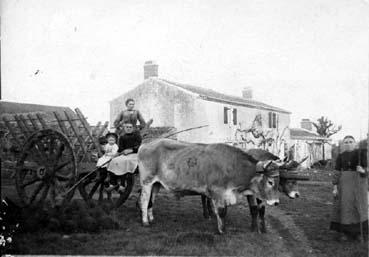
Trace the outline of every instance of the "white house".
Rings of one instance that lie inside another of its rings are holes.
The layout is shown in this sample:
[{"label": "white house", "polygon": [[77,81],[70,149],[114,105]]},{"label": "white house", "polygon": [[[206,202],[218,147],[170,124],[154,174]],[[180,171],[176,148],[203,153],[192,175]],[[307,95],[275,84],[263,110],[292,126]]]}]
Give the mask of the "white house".
[{"label": "white house", "polygon": [[289,134],[288,129],[290,121],[290,112],[274,106],[257,101],[252,98],[252,92],[250,88],[245,88],[241,97],[223,94],[210,89],[170,81],[158,77],[158,65],[150,61],[144,64],[144,81],[132,90],[110,101],[110,118],[111,124],[121,110],[125,108],[125,100],[129,98],[135,99],[137,109],[141,111],[145,119],[154,118],[153,126],[174,126],[178,131],[197,126],[208,125],[207,127],[178,134],[178,140],[207,143],[226,142],[243,148],[254,147],[261,147],[269,149],[273,153],[283,156]]},{"label": "white house", "polygon": [[302,165],[302,167],[311,167],[311,165],[323,159],[327,160],[332,158],[331,151],[332,153],[331,139],[319,135],[313,131],[312,122],[308,119],[302,119],[301,124],[301,128],[290,128],[289,156],[292,159],[299,161],[306,157],[309,157]]}]

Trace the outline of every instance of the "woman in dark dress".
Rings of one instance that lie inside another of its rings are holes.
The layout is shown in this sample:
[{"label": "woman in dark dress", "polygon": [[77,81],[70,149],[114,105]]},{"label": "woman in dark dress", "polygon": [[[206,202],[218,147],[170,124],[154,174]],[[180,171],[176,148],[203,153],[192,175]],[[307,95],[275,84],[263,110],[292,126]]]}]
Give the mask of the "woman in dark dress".
[{"label": "woman in dark dress", "polygon": [[[120,112],[114,122],[114,127],[116,128],[116,132],[119,136],[120,135],[124,134],[124,131],[122,131],[123,125],[124,124],[128,122],[132,124],[133,124],[134,129],[135,131],[143,129],[145,127],[146,123],[142,115],[138,110],[134,109],[135,104],[134,100],[130,98],[126,100],[125,104],[127,108],[127,109]],[[139,126],[137,125],[137,121],[139,121]]]},{"label": "woman in dark dress", "polygon": [[[141,144],[142,139],[139,131],[134,131],[133,123],[126,122],[123,126],[124,133],[119,137],[118,144],[118,153],[121,153],[121,155],[113,159],[109,164],[107,168],[109,176],[110,186],[109,184],[108,192],[118,187],[118,191],[122,191],[124,190],[123,186],[124,182],[124,175],[128,173],[134,173],[136,169],[138,164],[137,155],[138,149]],[[118,183],[119,177],[121,182],[122,183]]]},{"label": "woman in dark dress", "polygon": [[356,149],[355,139],[351,136],[346,136],[343,140],[342,151],[337,158],[335,168],[336,172],[333,179],[333,191],[334,197],[332,217],[330,229],[340,232],[339,240],[356,239],[363,235],[366,239],[368,235],[368,196],[367,165],[366,150],[362,149]]}]

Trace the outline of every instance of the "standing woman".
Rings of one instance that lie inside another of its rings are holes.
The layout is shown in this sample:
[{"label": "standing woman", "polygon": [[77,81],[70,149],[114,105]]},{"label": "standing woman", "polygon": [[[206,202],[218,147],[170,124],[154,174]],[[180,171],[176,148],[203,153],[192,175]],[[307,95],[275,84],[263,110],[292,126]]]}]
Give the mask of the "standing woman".
[{"label": "standing woman", "polygon": [[333,182],[333,191],[334,197],[332,219],[330,226],[330,229],[341,233],[338,240],[357,239],[362,235],[364,235],[366,239],[368,235],[368,198],[367,194],[368,188],[367,174],[368,174],[367,168],[366,149],[357,149],[354,137],[352,136],[345,136],[343,140],[342,151],[337,157],[335,169],[337,173],[334,175]]},{"label": "standing woman", "polygon": [[[139,111],[134,109],[135,101],[131,98],[130,98],[126,100],[125,104],[127,108],[127,109],[120,112],[114,122],[114,126],[116,129],[116,133],[119,135],[124,134],[123,129],[122,131],[123,124],[128,123],[129,123],[133,124],[134,130],[135,131],[143,129],[145,127],[146,123],[142,115]],[[139,121],[139,126],[137,126],[137,121]]]}]

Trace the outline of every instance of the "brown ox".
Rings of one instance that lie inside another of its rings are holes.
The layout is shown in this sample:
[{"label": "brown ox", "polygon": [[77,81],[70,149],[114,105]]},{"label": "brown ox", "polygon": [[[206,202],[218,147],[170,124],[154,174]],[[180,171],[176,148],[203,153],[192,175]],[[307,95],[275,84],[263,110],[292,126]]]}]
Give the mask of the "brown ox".
[{"label": "brown ox", "polygon": [[153,205],[161,184],[166,189],[174,192],[178,194],[191,192],[204,195],[211,199],[217,219],[218,232],[223,234],[224,228],[224,223],[218,212],[227,206],[235,204],[243,197],[247,195],[254,195],[259,199],[265,200],[268,204],[273,205],[279,203],[278,192],[278,173],[273,172],[277,167],[275,163],[271,162],[259,162],[251,156],[239,149],[225,144],[199,144],[178,142],[170,139],[158,139],[158,140],[145,144],[141,146],[138,153],[140,180],[142,189],[140,201],[143,226],[147,226],[154,220],[152,206],[149,207],[150,197]]},{"label": "brown ox", "polygon": [[[270,161],[268,160],[278,161],[280,164],[279,168],[280,172],[279,187],[279,191],[284,193],[292,199],[298,198],[300,194],[298,190],[297,180],[308,180],[308,177],[299,175],[294,171],[302,162],[306,160],[306,158],[299,162],[294,161],[282,162],[279,157],[265,150],[259,149],[250,149],[245,152],[250,155],[255,159],[259,161]],[[252,223],[251,230],[266,233],[265,218],[265,206],[261,200],[257,199],[253,196],[248,196],[247,199],[248,199],[250,211],[252,219]],[[203,214],[205,218],[209,218],[209,216],[213,214],[211,203],[209,199],[202,195],[201,198],[202,200]],[[225,217],[227,209],[225,208],[223,211],[221,216]],[[260,221],[261,227],[259,227],[258,222],[258,218]],[[252,203],[257,202],[257,207]]]}]

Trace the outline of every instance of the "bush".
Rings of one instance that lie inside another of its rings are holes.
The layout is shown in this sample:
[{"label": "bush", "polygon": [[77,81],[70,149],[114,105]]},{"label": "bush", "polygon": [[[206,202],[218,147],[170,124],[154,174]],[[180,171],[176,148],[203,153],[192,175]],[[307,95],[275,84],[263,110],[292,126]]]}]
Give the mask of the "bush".
[{"label": "bush", "polygon": [[50,218],[49,222],[48,223],[47,229],[51,231],[56,231],[60,230],[61,227],[60,222],[58,219],[54,218]]},{"label": "bush", "polygon": [[93,218],[90,216],[88,216],[84,218],[86,219],[81,220],[79,226],[83,232],[97,232],[99,231],[99,227],[97,221]]},{"label": "bush", "polygon": [[119,227],[119,226],[118,222],[114,221],[114,219],[108,216],[105,216],[98,219],[98,223],[99,223],[101,228],[104,229],[118,229]]},{"label": "bush", "polygon": [[108,211],[106,207],[97,205],[88,205],[81,201],[72,201],[68,206],[51,208],[51,206],[46,208],[26,208],[22,210],[21,228],[25,232],[34,232],[43,229],[54,232],[71,233],[80,232],[95,233],[100,231],[100,229],[119,229],[119,224],[112,217],[108,215]]}]

